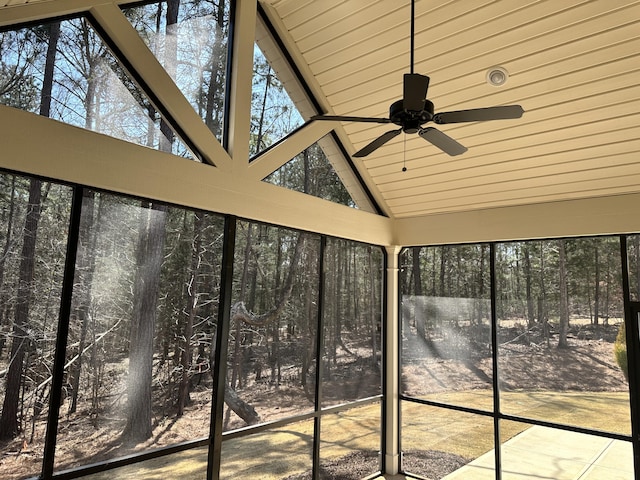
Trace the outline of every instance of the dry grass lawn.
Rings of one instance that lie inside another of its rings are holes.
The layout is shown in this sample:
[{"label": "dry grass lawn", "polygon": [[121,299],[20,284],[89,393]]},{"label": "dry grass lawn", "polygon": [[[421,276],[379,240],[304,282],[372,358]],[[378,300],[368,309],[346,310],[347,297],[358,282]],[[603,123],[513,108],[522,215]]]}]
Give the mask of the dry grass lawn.
[{"label": "dry grass lawn", "polygon": [[[411,451],[434,450],[461,457],[470,461],[494,449],[493,421],[491,417],[479,416],[457,411],[403,402],[402,409],[402,447],[405,452],[405,459],[407,466],[412,462]],[[503,411],[519,416],[604,431],[626,434],[630,433],[629,395],[623,392],[507,392],[501,396]],[[529,424],[510,421],[501,421],[500,439],[503,443],[531,426]],[[454,392],[447,395],[449,402],[458,405],[477,405],[478,392]],[[420,474],[425,473],[408,467],[408,471]]]}]

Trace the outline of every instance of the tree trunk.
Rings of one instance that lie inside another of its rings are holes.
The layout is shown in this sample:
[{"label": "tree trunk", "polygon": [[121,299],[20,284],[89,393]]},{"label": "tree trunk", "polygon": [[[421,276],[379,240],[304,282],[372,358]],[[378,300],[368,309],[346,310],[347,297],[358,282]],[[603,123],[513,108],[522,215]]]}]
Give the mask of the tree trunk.
[{"label": "tree trunk", "polygon": [[243,420],[249,425],[254,425],[259,423],[262,421],[260,417],[253,406],[243,401],[237,394],[234,389],[233,389],[228,386],[225,389],[224,399],[226,404]]},{"label": "tree trunk", "polygon": [[421,297],[423,296],[423,291],[421,277],[420,255],[421,247],[412,247],[412,269],[414,301],[414,319],[417,335],[422,339],[426,338],[425,316],[424,307],[424,301]]},{"label": "tree trunk", "polygon": [[[280,319],[276,317],[270,326],[271,330],[271,345],[268,349],[268,357],[271,368],[271,380],[272,384],[279,388],[281,383],[281,369],[280,346]],[[280,230],[277,230],[277,246],[274,285],[273,290],[276,294],[276,302],[282,289],[282,275],[283,273],[281,268],[285,249],[283,243],[282,235]],[[268,326],[267,333],[269,328]],[[305,155],[306,158],[306,150]]]},{"label": "tree trunk", "polygon": [[550,340],[549,335],[549,329],[547,308],[546,295],[545,267],[544,246],[544,242],[538,242],[540,246],[540,295],[538,298],[538,319],[543,325],[544,336],[546,341],[548,347]]},{"label": "tree trunk", "polygon": [[599,323],[599,316],[600,290],[600,266],[599,251],[597,243],[598,240],[595,240],[594,254],[595,270],[594,300],[594,319],[593,324],[598,325]]},{"label": "tree trunk", "polygon": [[[9,322],[8,306],[9,304],[9,294],[4,289],[4,281],[6,261],[9,256],[9,252],[13,241],[14,218],[15,214],[16,192],[16,179],[15,175],[11,175],[11,193],[9,197],[9,202],[6,223],[6,229],[5,240],[0,259],[0,304],[5,306],[4,311],[0,311],[0,331],[5,332],[5,318],[7,325]],[[4,351],[6,339],[4,334],[0,339],[0,358]]]},{"label": "tree trunk", "polygon": [[263,129],[268,97],[268,93],[269,87],[271,83],[271,65],[268,66],[268,71],[265,78],[265,86],[261,108],[261,111],[258,126],[258,131],[256,139],[256,148],[255,152],[256,154],[260,152],[262,148],[263,138]]},{"label": "tree trunk", "polygon": [[[206,96],[205,115],[204,119],[205,123],[214,134],[218,136],[220,132],[220,117],[221,105],[224,95],[222,95],[223,89],[221,84],[222,76],[224,73],[224,63],[220,61],[221,57],[226,59],[226,55],[221,54],[223,43],[224,35],[216,35],[214,44],[211,49],[211,68],[210,79]],[[216,25],[221,32],[224,25],[224,1],[218,1]]]},{"label": "tree trunk", "polygon": [[559,335],[558,348],[564,348],[568,347],[567,338],[567,334],[569,323],[568,287],[565,241],[563,240],[558,240],[559,260],[559,281],[560,303]]},{"label": "tree trunk", "polygon": [[412,247],[412,259],[413,281],[413,286],[414,294],[418,296],[422,296],[423,292],[421,270],[420,257],[421,247]]},{"label": "tree trunk", "polygon": [[157,312],[158,293],[165,241],[166,206],[154,204],[141,212],[138,249],[136,255],[137,263],[134,286],[134,304],[130,335],[129,371],[127,389],[127,421],[123,436],[127,442],[138,443],[147,439],[152,435],[151,417],[152,389],[153,344]]},{"label": "tree trunk", "polygon": [[7,211],[5,240],[0,257],[0,292],[4,284],[4,278],[6,261],[9,255],[9,251],[11,247],[13,240],[12,234],[14,225],[13,222],[15,211],[16,185],[16,179],[15,175],[11,175],[11,192],[9,196],[8,213]]},{"label": "tree trunk", "polygon": [[[152,392],[153,342],[157,317],[157,303],[161,269],[164,252],[167,207],[153,203],[146,211],[141,213],[141,222],[139,230],[139,241],[136,255],[137,265],[134,286],[134,304],[130,335],[129,374],[127,388],[128,400],[127,421],[123,436],[127,442],[138,443],[152,437]],[[165,63],[168,73],[174,77],[177,55],[177,25],[180,0],[169,0],[167,4],[166,27],[167,39],[165,53]],[[161,136],[159,150],[171,153],[174,139],[173,131],[163,118],[160,123]]]},{"label": "tree trunk", "polygon": [[532,294],[532,275],[531,260],[529,248],[529,243],[526,243],[524,247],[524,263],[525,285],[527,309],[527,317],[529,329],[533,327],[535,322],[534,304],[534,300]]},{"label": "tree trunk", "polygon": [[605,280],[606,284],[605,293],[604,318],[603,324],[608,326],[610,315],[610,304],[611,282],[611,252],[608,252],[606,258],[607,264]]},{"label": "tree trunk", "polygon": [[484,277],[485,263],[485,250],[488,246],[481,243],[479,254],[479,261],[478,278],[477,282],[474,282],[474,286],[477,286],[477,291],[474,287],[470,292],[469,297],[479,299],[474,302],[474,307],[475,315],[472,321],[475,320],[475,325],[482,325],[482,321],[484,317],[484,310],[485,304],[484,300],[485,294],[485,281]]},{"label": "tree trunk", "polygon": [[71,369],[71,378],[72,396],[69,408],[69,413],[75,413],[77,409],[77,402],[80,385],[83,352],[85,348],[91,302],[91,293],[95,263],[95,236],[91,238],[91,233],[94,223],[94,212],[95,192],[85,189],[83,195],[83,200],[81,216],[81,225],[79,235],[79,245],[76,266],[76,292],[78,300],[75,312],[76,322],[80,324],[80,334],[77,360]]},{"label": "tree trunk", "polygon": [[299,327],[302,334],[302,345],[303,351],[301,354],[301,384],[308,399],[312,397],[314,391],[310,389],[307,381],[313,361],[315,349],[315,335],[314,326],[316,325],[317,309],[311,292],[312,286],[311,282],[305,282],[305,291],[304,295],[305,301],[305,309],[304,314],[301,319],[301,323]]},{"label": "tree trunk", "polygon": [[[242,326],[242,319],[231,319],[235,328],[233,358],[233,364],[231,369],[231,375],[226,388],[236,389],[241,372],[241,348]],[[240,284],[240,298],[246,298],[247,283],[249,282],[249,275],[250,257],[253,246],[253,236],[254,224],[250,222],[247,225],[247,229],[244,252],[243,262],[243,266]],[[224,420],[224,425],[227,426],[230,419],[230,411],[227,409]],[[253,288],[249,296],[253,303],[255,296]],[[254,277],[252,281],[258,280]],[[230,405],[230,409],[233,410]]]},{"label": "tree trunk", "polygon": [[446,297],[446,288],[445,283],[446,275],[445,277],[446,267],[446,254],[447,250],[445,246],[441,246],[440,249],[441,258],[440,259],[440,274],[439,297]]},{"label": "tree trunk", "polygon": [[377,357],[378,353],[378,329],[380,326],[377,321],[378,317],[376,307],[376,276],[374,271],[373,254],[373,247],[369,246],[367,249],[367,262],[368,266],[370,283],[369,284],[369,316],[371,324],[371,329],[370,333],[371,337],[372,354],[373,364],[376,365],[378,361]]},{"label": "tree trunk", "polygon": [[[246,243],[245,245],[243,267],[240,286],[240,298],[245,298],[246,294],[246,289],[250,273],[252,273],[252,288],[256,279],[253,275],[256,269],[252,272],[249,271],[251,253],[253,248],[253,233],[254,227],[253,223],[249,223],[247,229]],[[241,342],[242,336],[242,321],[235,321],[236,328],[234,341],[233,366],[231,374],[230,384],[231,388],[236,388],[241,375],[241,368],[242,346]],[[253,287],[252,294],[249,295],[252,300],[255,299]],[[248,307],[251,309],[251,305]]]},{"label": "tree trunk", "polygon": [[179,389],[177,411],[177,416],[182,416],[184,412],[184,407],[188,405],[190,392],[189,383],[189,374],[192,355],[191,350],[191,340],[193,333],[194,320],[197,312],[198,300],[198,290],[199,286],[198,281],[200,273],[201,255],[201,240],[203,233],[203,213],[197,211],[194,218],[193,235],[193,242],[191,264],[191,280],[188,286],[188,294],[187,317],[183,333],[183,347],[181,353],[181,379]]},{"label": "tree trunk", "polygon": [[41,180],[31,179],[29,191],[28,211],[25,219],[24,236],[19,269],[19,281],[12,335],[11,358],[6,379],[5,395],[0,423],[0,439],[4,440],[13,438],[21,431],[19,415],[19,400],[25,354],[29,341],[28,327],[30,303],[32,298],[35,261],[36,238],[41,209]]}]

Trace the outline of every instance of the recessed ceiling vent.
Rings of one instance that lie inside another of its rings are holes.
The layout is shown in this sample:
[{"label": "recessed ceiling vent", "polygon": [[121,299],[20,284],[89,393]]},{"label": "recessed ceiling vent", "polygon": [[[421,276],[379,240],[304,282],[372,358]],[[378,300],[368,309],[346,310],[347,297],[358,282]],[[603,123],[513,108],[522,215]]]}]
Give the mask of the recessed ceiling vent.
[{"label": "recessed ceiling vent", "polygon": [[505,84],[508,78],[508,72],[502,67],[497,66],[489,69],[486,74],[487,84],[497,87],[501,86]]}]

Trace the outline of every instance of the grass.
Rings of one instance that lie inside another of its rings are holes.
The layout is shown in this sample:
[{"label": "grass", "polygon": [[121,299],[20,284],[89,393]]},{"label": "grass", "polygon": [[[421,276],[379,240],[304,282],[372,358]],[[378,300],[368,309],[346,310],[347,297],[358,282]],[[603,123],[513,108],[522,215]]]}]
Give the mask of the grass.
[{"label": "grass", "polygon": [[[629,395],[625,392],[501,392],[501,408],[504,413],[527,418],[623,434],[630,434]],[[403,402],[402,409],[403,449],[441,450],[458,455],[468,459],[473,459],[493,449],[493,421],[491,417],[485,417],[442,408],[426,406],[409,402]],[[458,405],[464,405],[486,410],[492,410],[492,399],[490,391],[485,395],[474,392],[453,392],[438,395],[438,401]],[[501,441],[504,442],[526,429],[531,425],[518,422],[504,421],[501,424]]]},{"label": "grass", "polygon": [[[223,442],[222,455],[221,478],[228,479],[244,478],[275,480],[306,471],[310,468],[313,444],[313,420],[307,420],[264,432]],[[503,410],[508,413],[525,417],[620,433],[628,433],[630,428],[628,394],[617,392],[504,392],[501,397]],[[439,450],[473,459],[493,449],[493,418],[406,402],[402,402],[402,450]],[[336,459],[354,451],[378,451],[380,447],[381,414],[379,404],[373,404],[322,417],[321,459]],[[152,480],[204,478],[207,458],[207,448],[200,448],[87,477],[92,480],[133,479],[143,478]],[[437,400],[491,410],[491,396],[472,391],[440,394]],[[529,427],[522,422],[501,422],[501,441],[505,441]],[[372,464],[371,473],[379,467]]]},{"label": "grass", "polygon": [[[309,470],[311,465],[313,442],[313,421],[307,421],[259,434],[223,442],[221,473],[221,478],[251,478],[269,480],[279,479]],[[376,452],[380,450],[381,409],[379,404],[373,404],[333,414],[322,416],[320,455],[321,459],[337,459],[355,451],[372,451]],[[372,465],[371,474],[378,469],[378,465]]]},{"label": "grass", "polygon": [[[314,429],[313,420],[306,420],[279,428],[222,442],[221,479],[244,479],[277,480],[309,470],[312,464],[312,456]],[[338,459],[351,452],[360,450],[379,451],[380,445],[381,411],[379,403],[323,416],[320,451],[321,459]],[[132,480],[136,479],[155,480],[205,478],[207,455],[207,448],[199,448],[85,477],[88,480]],[[378,465],[371,465],[371,474],[378,469]]]}]

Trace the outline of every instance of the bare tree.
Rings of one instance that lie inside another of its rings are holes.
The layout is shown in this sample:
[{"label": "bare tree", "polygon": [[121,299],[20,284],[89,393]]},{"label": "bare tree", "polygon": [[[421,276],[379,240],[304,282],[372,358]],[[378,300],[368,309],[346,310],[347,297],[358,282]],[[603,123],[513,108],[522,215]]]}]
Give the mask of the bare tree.
[{"label": "bare tree", "polygon": [[[127,390],[127,423],[122,435],[126,441],[137,443],[150,438],[152,434],[152,407],[153,351],[161,268],[164,254],[167,206],[156,203],[147,204],[140,218],[138,247],[136,255],[137,262],[134,289],[134,305],[130,336],[130,348],[129,371]],[[177,52],[177,28],[180,0],[168,0],[166,22],[168,42],[165,54],[169,64],[175,67]],[[160,150],[170,152],[174,137],[173,131],[163,119],[160,124],[161,136]]]},{"label": "bare tree", "polygon": [[83,353],[85,349],[88,326],[90,321],[91,295],[93,276],[95,269],[95,243],[96,235],[91,234],[94,223],[95,192],[84,188],[83,195],[83,200],[76,267],[75,294],[76,300],[73,315],[80,326],[80,331],[77,350],[77,359],[70,368],[71,398],[69,405],[69,413],[75,413],[77,409],[78,395],[80,387],[80,377],[82,370]]},{"label": "bare tree", "polygon": [[182,416],[189,401],[189,392],[190,370],[192,354],[191,344],[192,340],[194,320],[197,312],[198,302],[199,277],[202,253],[203,215],[201,212],[195,212],[194,216],[193,235],[193,240],[190,271],[190,280],[187,287],[187,295],[186,320],[183,328],[182,339],[181,357],[180,361],[181,375],[178,395],[177,412],[177,416]]},{"label": "bare tree", "polygon": [[558,348],[568,348],[567,338],[567,334],[569,323],[569,309],[568,288],[567,265],[565,240],[560,240],[557,242],[559,257],[559,283],[560,301],[559,312],[560,316],[559,325],[559,333]]}]

